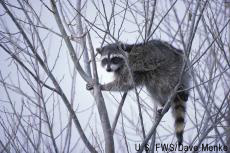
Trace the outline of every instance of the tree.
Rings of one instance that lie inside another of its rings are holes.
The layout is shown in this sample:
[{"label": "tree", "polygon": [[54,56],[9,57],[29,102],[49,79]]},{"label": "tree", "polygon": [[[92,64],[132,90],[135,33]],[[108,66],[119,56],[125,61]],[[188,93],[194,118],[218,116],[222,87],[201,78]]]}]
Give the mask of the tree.
[{"label": "tree", "polygon": [[[1,56],[0,79],[1,100],[0,109],[0,130],[2,134],[0,141],[0,152],[104,152],[108,153],[123,152],[140,152],[150,148],[151,152],[162,152],[161,148],[157,148],[155,144],[169,143],[176,143],[171,114],[168,110],[176,90],[168,101],[161,114],[156,113],[156,107],[143,87],[128,93],[101,92],[99,86],[102,82],[101,77],[106,78],[107,74],[103,73],[98,63],[98,56],[94,51],[95,47],[114,42],[136,43],[157,39],[165,40],[184,51],[188,60],[187,64],[192,77],[190,92],[190,97],[188,102],[187,119],[184,141],[184,145],[193,146],[198,146],[199,150],[193,152],[202,152],[202,144],[214,146],[219,145],[228,147],[230,152],[229,141],[230,111],[229,106],[230,52],[229,24],[230,20],[228,1],[195,0],[172,0],[166,1],[150,0],[132,1],[124,0],[120,1],[114,0],[109,1],[101,0],[93,1],[71,0],[63,1],[59,0],[41,1],[16,0],[18,1],[1,0],[0,47]],[[85,84],[87,83],[94,83],[94,91],[90,92],[85,90]]]}]

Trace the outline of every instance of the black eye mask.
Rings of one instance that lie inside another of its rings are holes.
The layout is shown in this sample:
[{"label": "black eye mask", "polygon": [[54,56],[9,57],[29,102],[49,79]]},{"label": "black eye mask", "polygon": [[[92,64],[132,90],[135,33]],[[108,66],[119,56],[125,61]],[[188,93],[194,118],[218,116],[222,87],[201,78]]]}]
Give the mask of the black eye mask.
[{"label": "black eye mask", "polygon": [[109,61],[108,58],[104,58],[101,62],[101,65],[104,66],[107,64],[108,64]]},{"label": "black eye mask", "polygon": [[111,59],[111,63],[114,64],[118,64],[122,62],[124,60],[122,58],[118,57],[114,57]]}]

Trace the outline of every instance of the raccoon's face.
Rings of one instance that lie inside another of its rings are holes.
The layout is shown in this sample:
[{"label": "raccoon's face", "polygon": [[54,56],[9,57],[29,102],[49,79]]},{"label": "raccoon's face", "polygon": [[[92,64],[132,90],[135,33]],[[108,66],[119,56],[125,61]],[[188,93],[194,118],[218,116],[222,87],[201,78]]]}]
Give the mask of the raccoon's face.
[{"label": "raccoon's face", "polygon": [[118,48],[115,44],[112,44],[108,45],[102,48],[98,48],[96,49],[97,51],[101,56],[101,63],[102,67],[106,69],[107,72],[115,72],[119,70],[123,65],[124,67],[125,61],[124,57],[121,53]]},{"label": "raccoon's face", "polygon": [[112,54],[107,55],[109,56],[102,56],[101,59],[101,63],[102,67],[106,69],[107,72],[114,72],[118,70],[120,68],[126,63],[124,63],[124,59],[123,57]]}]

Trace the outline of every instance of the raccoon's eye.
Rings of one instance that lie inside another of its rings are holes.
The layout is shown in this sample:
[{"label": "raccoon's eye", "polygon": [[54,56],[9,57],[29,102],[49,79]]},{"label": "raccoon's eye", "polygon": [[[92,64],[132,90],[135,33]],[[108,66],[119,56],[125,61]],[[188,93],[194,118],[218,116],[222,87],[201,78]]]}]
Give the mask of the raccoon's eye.
[{"label": "raccoon's eye", "polygon": [[122,58],[117,57],[113,57],[111,60],[111,61],[113,64],[117,64],[121,62],[122,60]]},{"label": "raccoon's eye", "polygon": [[104,58],[101,62],[102,66],[106,65],[108,63],[108,59],[106,58]]}]

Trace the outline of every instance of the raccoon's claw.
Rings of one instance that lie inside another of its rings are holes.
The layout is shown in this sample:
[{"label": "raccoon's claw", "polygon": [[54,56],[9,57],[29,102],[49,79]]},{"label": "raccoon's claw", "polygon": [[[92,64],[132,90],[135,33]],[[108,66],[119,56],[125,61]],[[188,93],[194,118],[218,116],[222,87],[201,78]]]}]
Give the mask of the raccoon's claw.
[{"label": "raccoon's claw", "polygon": [[94,85],[91,83],[87,83],[86,86],[87,91],[88,90],[92,90]]}]

